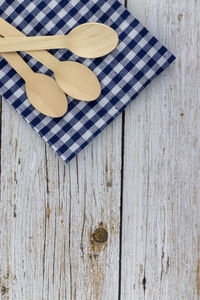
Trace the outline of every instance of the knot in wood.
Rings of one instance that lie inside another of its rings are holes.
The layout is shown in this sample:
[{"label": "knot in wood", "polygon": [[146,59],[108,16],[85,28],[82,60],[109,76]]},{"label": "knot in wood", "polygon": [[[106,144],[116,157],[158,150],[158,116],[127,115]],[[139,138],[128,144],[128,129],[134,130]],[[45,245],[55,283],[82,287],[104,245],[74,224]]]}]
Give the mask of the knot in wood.
[{"label": "knot in wood", "polygon": [[1,288],[1,292],[2,296],[3,296],[9,292],[9,289],[7,287],[3,286]]},{"label": "knot in wood", "polygon": [[98,243],[103,243],[107,241],[108,237],[108,232],[102,227],[97,229],[96,229],[95,233],[93,235],[94,241]]}]

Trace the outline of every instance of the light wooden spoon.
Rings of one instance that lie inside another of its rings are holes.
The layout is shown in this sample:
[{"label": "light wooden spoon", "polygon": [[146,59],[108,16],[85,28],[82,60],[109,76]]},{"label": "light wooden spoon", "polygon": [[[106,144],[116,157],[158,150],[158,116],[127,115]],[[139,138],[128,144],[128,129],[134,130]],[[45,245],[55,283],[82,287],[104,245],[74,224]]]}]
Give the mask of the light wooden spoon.
[{"label": "light wooden spoon", "polygon": [[[100,95],[101,91],[101,87],[97,77],[90,69],[82,64],[75,62],[68,61],[64,62],[59,61],[57,58],[46,51],[32,51],[27,53],[46,66],[54,72],[55,78],[58,84],[63,91],[70,96],[76,99],[84,101],[92,101],[97,99]],[[0,17],[0,34],[5,37],[24,37],[25,35],[13,26],[6,21]]]},{"label": "light wooden spoon", "polygon": [[119,40],[116,31],[110,27],[106,25],[99,23],[86,23],[76,27],[67,35],[45,36],[23,37],[16,38],[10,37],[4,39],[0,41],[0,52],[25,51],[39,50],[52,49],[59,49],[66,48],[75,54],[81,57],[88,58],[95,58],[100,57],[106,55],[116,48]]},{"label": "light wooden spoon", "polygon": [[59,87],[54,79],[46,75],[33,72],[31,68],[27,64],[17,53],[4,53],[0,54],[16,71],[25,81],[27,95],[30,102],[39,112],[50,117],[54,117],[55,118],[63,116],[66,112],[68,107],[66,96],[64,93]]}]

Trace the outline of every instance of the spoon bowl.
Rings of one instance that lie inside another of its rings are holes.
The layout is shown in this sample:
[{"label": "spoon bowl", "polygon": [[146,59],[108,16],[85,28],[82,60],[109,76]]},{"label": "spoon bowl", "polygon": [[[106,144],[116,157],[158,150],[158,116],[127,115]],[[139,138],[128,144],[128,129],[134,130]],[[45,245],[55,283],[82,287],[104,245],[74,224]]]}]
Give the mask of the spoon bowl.
[{"label": "spoon bowl", "polygon": [[96,76],[89,68],[82,64],[71,61],[67,61],[65,62],[61,62],[54,67],[54,72],[55,78],[60,88],[66,93],[70,92],[70,96],[76,99],[78,94],[78,100],[87,101],[92,101],[96,99],[100,96],[101,90],[101,86]]},{"label": "spoon bowl", "polygon": [[68,107],[66,95],[64,93],[60,88],[54,79],[44,74],[39,74],[34,72],[25,61],[21,58],[19,54],[15,53],[0,53],[0,54],[13,68],[23,79],[25,82],[27,96],[31,104],[41,113],[50,117],[55,117],[55,118],[63,116],[66,112]]},{"label": "spoon bowl", "polygon": [[119,40],[118,36],[115,30],[108,26],[100,23],[86,23],[76,27],[65,37],[68,38],[68,46],[69,50],[78,56],[86,58],[95,58],[103,56],[108,54],[115,49],[118,44]]},{"label": "spoon bowl", "polygon": [[26,85],[26,92],[29,100],[34,107],[40,112],[50,117],[57,118],[63,116],[67,111],[68,107],[68,103],[65,95],[59,87],[54,79],[46,75],[42,74],[35,74],[35,76],[32,76],[31,80],[27,80]]}]

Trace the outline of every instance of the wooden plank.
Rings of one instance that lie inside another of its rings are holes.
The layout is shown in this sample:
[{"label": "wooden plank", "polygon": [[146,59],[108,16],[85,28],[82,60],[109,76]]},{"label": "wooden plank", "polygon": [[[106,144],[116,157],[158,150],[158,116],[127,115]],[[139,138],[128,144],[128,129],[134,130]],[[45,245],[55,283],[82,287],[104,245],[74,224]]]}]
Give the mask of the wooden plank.
[{"label": "wooden plank", "polygon": [[159,0],[139,1],[128,0],[128,7],[139,20],[143,20],[150,30],[177,55],[177,61],[147,88],[135,102],[131,104],[125,114],[124,185],[123,201],[122,248],[122,270],[121,299],[160,299],[165,300],[178,299],[196,300],[200,298],[200,226],[199,222],[200,204],[198,200],[200,195],[200,146],[199,139],[200,117],[199,94],[200,70],[199,42],[200,32],[200,2],[193,0],[189,1],[183,0],[163,0],[161,5]]},{"label": "wooden plank", "polygon": [[[118,294],[118,271],[119,243],[119,225],[120,187],[121,147],[120,149],[121,139],[120,128],[121,124],[116,121],[113,124],[71,163],[68,168],[62,164],[59,164],[59,187],[54,188],[54,182],[51,164],[51,155],[48,156],[48,166],[49,190],[56,190],[60,192],[59,200],[60,204],[55,202],[55,196],[49,194],[50,221],[47,233],[47,238],[49,242],[45,250],[47,254],[53,252],[52,244],[55,244],[55,237],[52,237],[52,232],[57,231],[56,235],[61,234],[62,247],[68,249],[65,251],[66,258],[59,254],[60,243],[56,242],[57,263],[60,259],[65,266],[63,277],[65,281],[64,287],[71,290],[66,299],[116,299]],[[108,233],[108,240],[104,243],[99,243],[95,242],[93,234],[97,228],[104,228]],[[60,212],[64,223],[62,231],[55,228],[56,218]],[[46,270],[52,267],[52,259],[51,255],[46,255]],[[49,272],[47,270],[45,280],[46,286],[45,291],[48,292]],[[55,294],[53,299],[65,299],[65,292],[63,289],[61,298]],[[54,280],[58,287],[62,282],[59,275],[60,271],[57,276],[57,280]],[[62,236],[69,241],[65,247],[64,242]],[[65,279],[65,275],[68,271],[69,276],[69,280]],[[46,299],[49,299],[50,292],[46,294]],[[64,209],[67,204],[69,209]],[[56,285],[54,288],[57,291]],[[116,290],[112,288],[115,286]]]},{"label": "wooden plank", "polygon": [[[119,240],[120,195],[121,173],[121,119],[119,118],[68,165],[59,159],[28,126],[10,107],[7,103],[3,102],[2,125],[1,186],[0,218],[1,222],[0,249],[0,279],[2,299],[105,299],[114,299],[118,298]],[[96,229],[102,227],[108,232],[108,240],[103,243],[95,242],[93,235]]]},{"label": "wooden plank", "polygon": [[[2,299],[13,299],[17,300],[30,299],[54,300],[61,299],[92,299],[96,300],[101,299],[112,300],[118,298],[119,267],[121,175],[122,121],[121,115],[115,121],[68,165],[61,161],[20,118],[7,104],[3,102],[2,124],[1,189],[0,216],[1,223],[0,246],[0,283]],[[98,239],[106,238],[108,240],[101,243]],[[95,231],[102,228],[102,231]]]}]

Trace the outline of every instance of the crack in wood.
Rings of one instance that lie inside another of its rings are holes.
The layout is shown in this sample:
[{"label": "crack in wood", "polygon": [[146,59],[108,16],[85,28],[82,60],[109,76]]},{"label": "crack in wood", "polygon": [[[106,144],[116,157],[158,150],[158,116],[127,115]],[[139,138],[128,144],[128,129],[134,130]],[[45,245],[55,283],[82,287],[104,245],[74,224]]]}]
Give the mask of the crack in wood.
[{"label": "crack in wood", "polygon": [[[84,184],[84,193],[83,208],[83,222],[82,226],[81,235],[80,248],[82,253],[82,257],[84,260],[84,250],[83,241],[84,233],[86,218],[86,199],[87,187],[87,183],[85,179]],[[85,177],[86,179],[86,176]]]},{"label": "crack in wood", "polygon": [[121,276],[122,271],[121,267],[122,259],[122,236],[123,228],[122,230],[123,220],[123,190],[124,172],[124,145],[125,139],[124,141],[125,127],[125,114],[123,111],[122,116],[122,130],[121,135],[122,139],[121,148],[121,178],[120,197],[120,219],[119,238],[119,268],[118,291],[118,300],[121,300],[121,286],[122,280]]},{"label": "crack in wood", "polygon": [[147,165],[148,167],[147,172],[147,199],[146,216],[146,221],[145,219],[146,225],[145,243],[145,249],[144,266],[144,275],[142,283],[143,283],[144,299],[145,300],[146,298],[146,278],[145,274],[147,258],[147,245],[148,227],[148,209],[149,209],[148,205],[150,197],[149,190],[150,192],[150,173],[149,156],[149,139],[148,137],[147,146]]},{"label": "crack in wood", "polygon": [[46,176],[46,180],[47,194],[48,195],[50,191],[49,190],[49,181],[48,166],[47,151],[47,146],[45,143],[45,162]]},{"label": "crack in wood", "polygon": [[142,282],[144,293],[145,295],[146,287],[146,281],[145,272],[144,275]]},{"label": "crack in wood", "polygon": [[[1,146],[2,142],[2,98],[0,95],[0,162],[1,160],[1,152],[2,144]],[[1,165],[0,166],[0,187],[1,185]],[[1,161],[0,163],[1,164]]]},{"label": "crack in wood", "polygon": [[72,207],[71,198],[72,200],[71,187],[71,182],[72,184],[71,178],[71,174],[69,171],[69,183],[70,181],[69,189],[69,193],[70,197],[69,202],[69,218],[68,216],[69,224],[69,231],[68,229],[69,236],[69,244],[68,249],[69,257],[69,261],[70,277],[70,299],[74,299],[72,298],[73,292],[73,284],[72,269],[72,265],[71,248],[71,216],[72,210],[71,212]]},{"label": "crack in wood", "polygon": [[[46,258],[46,248],[47,230],[47,219],[49,222],[49,216],[50,212],[48,208],[49,205],[48,200],[47,198],[45,204],[44,202],[45,207],[44,212],[44,238],[43,255],[42,263],[43,265],[43,278],[42,293],[42,297],[44,297],[45,285],[45,278]],[[47,196],[48,194],[48,170],[47,159],[47,155],[46,144],[44,149],[45,153],[45,157],[46,179],[46,184]]]},{"label": "crack in wood", "polygon": [[55,225],[54,234],[54,238],[53,253],[53,284],[54,282],[55,275],[55,271],[56,255],[56,233],[57,229],[56,231],[57,227],[57,218],[56,209],[55,211]]}]

